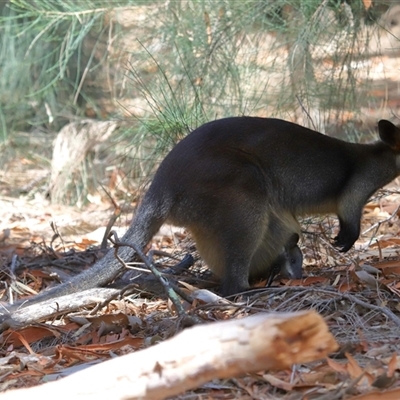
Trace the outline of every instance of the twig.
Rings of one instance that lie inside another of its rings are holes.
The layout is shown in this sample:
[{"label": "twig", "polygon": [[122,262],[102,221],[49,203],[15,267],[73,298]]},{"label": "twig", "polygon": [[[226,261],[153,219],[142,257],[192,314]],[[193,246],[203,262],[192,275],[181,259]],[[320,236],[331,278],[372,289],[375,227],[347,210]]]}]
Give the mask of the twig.
[{"label": "twig", "polygon": [[344,384],[341,384],[335,391],[335,393],[330,392],[319,397],[315,400],[340,400],[344,398],[346,394],[348,394],[352,392],[352,391],[357,385],[365,375],[365,373],[362,373],[361,375],[354,379],[347,385],[343,388]]},{"label": "twig", "polygon": [[284,307],[288,304],[292,302],[297,298],[300,297],[304,297],[304,292],[301,291],[294,294],[278,305],[274,311],[276,312],[280,309],[284,309]]},{"label": "twig", "polygon": [[359,299],[355,296],[350,294],[336,292],[331,290],[315,288],[310,288],[309,290],[305,290],[305,292],[309,291],[317,293],[321,293],[328,294],[340,299],[345,299],[349,301],[371,310],[383,313],[390,319],[398,326],[400,327],[400,318],[389,309],[386,307],[371,304]]},{"label": "twig", "polygon": [[120,217],[122,211],[121,208],[108,191],[108,190],[101,185],[101,187],[112,203],[114,207],[114,210],[112,215],[108,222],[101,244],[101,249],[106,249],[107,247],[107,239],[109,236],[113,226],[118,218]]},{"label": "twig", "polygon": [[308,118],[311,122],[314,129],[314,130],[318,130],[317,129],[311,116],[307,110],[306,109],[303,103],[298,95],[296,93],[296,98],[300,106],[307,116]]},{"label": "twig", "polygon": [[[298,292],[299,295],[295,294],[288,300],[292,300],[295,298],[300,296],[304,296],[308,293],[317,293],[328,294],[334,298],[339,299],[345,299],[349,301],[371,310],[383,313],[398,326],[400,327],[400,318],[389,309],[386,307],[371,304],[359,299],[355,296],[350,294],[340,293],[334,290],[316,288],[310,287],[311,288],[301,287],[291,287],[289,288],[271,288],[267,290],[263,289],[257,296],[261,297],[267,293],[268,293],[268,297],[272,297],[278,295],[283,292],[288,292],[289,290],[292,292]],[[206,307],[211,305],[205,305]]]},{"label": "twig", "polygon": [[362,233],[362,234],[366,234],[367,233],[376,227],[378,227],[382,224],[389,221],[398,213],[400,206],[400,204],[391,215],[385,219],[381,221],[379,221],[374,224],[367,229],[363,232]]},{"label": "twig", "polygon": [[121,213],[121,209],[118,205],[114,210],[114,211],[111,217],[108,222],[101,244],[101,249],[106,249],[107,247],[107,239],[110,235],[112,228],[118,218],[120,217]]},{"label": "twig", "polygon": [[363,301],[358,299],[357,297],[350,294],[341,294],[343,299],[344,298],[361,306],[378,312],[382,312],[384,314],[390,319],[398,326],[400,327],[400,318],[395,315],[391,310],[386,307],[374,305]]},{"label": "twig", "polygon": [[89,315],[95,315],[98,311],[99,310],[107,306],[110,302],[114,300],[130,294],[137,290],[137,284],[133,283],[132,283],[119,290],[115,293],[111,295],[103,301],[98,303],[97,304],[90,312]]},{"label": "twig", "polygon": [[[124,261],[118,256],[117,251],[118,247],[122,246],[126,246],[132,248],[138,255],[153,274],[159,281],[163,287],[168,297],[174,305],[178,314],[184,321],[185,325],[192,325],[199,322],[196,318],[188,316],[182,304],[177,295],[177,290],[174,289],[169,281],[158,270],[150,258],[145,255],[142,250],[138,248],[135,244],[120,241],[116,232],[115,231],[111,231],[108,239],[111,241],[116,248],[115,253],[116,258],[124,265],[126,265]],[[179,289],[178,291],[182,293]]]}]

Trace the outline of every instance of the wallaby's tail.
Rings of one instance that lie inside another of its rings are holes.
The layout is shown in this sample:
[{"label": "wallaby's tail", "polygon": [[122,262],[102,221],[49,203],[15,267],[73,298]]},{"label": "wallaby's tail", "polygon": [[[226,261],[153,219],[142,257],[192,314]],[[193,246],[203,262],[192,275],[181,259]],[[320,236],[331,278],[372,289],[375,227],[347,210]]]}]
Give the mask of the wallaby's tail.
[{"label": "wallaby's tail", "polygon": [[[26,301],[17,303],[10,308],[11,311],[21,306],[25,307],[37,303],[92,288],[102,286],[111,281],[126,269],[115,257],[113,248],[105,256],[90,268],[77,275],[68,281],[38,295]],[[162,196],[155,198],[151,195],[149,190],[139,208],[137,213],[128,230],[122,238],[120,238],[121,242],[129,242],[134,244],[140,248],[144,248],[156,233],[167,218],[169,213],[169,208],[167,199]],[[121,246],[118,250],[118,255],[125,261],[129,261],[135,253],[131,247],[125,246]]]}]

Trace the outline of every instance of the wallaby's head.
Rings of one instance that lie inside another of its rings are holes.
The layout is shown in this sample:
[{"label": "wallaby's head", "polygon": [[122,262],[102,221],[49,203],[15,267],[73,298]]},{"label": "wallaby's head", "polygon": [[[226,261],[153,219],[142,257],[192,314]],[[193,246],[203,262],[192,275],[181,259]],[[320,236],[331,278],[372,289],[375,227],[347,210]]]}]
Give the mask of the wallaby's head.
[{"label": "wallaby's head", "polygon": [[287,243],[282,252],[272,265],[270,269],[270,274],[267,282],[267,286],[270,286],[275,277],[278,276],[284,279],[302,279],[302,272],[303,256],[301,251],[297,244],[299,239],[299,235],[297,233],[293,233],[289,239]]},{"label": "wallaby's head", "polygon": [[290,279],[302,279],[302,272],[303,256],[301,251],[297,244],[299,239],[299,235],[295,232],[290,238],[285,248],[284,254],[285,256],[285,262],[282,266],[280,272],[281,278]]},{"label": "wallaby's head", "polygon": [[395,125],[391,122],[387,120],[380,120],[378,123],[378,129],[380,138],[382,142],[391,148],[394,152],[398,154],[396,157],[396,166],[400,173],[400,128]]}]

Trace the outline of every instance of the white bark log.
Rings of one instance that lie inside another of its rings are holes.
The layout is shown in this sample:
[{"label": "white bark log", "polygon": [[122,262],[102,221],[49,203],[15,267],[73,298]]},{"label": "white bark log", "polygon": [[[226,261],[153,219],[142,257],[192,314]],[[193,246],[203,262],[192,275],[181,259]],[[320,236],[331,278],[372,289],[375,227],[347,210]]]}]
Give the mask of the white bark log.
[{"label": "white bark log", "polygon": [[293,364],[308,362],[322,358],[336,349],[337,345],[321,316],[312,310],[307,312],[272,314],[259,314],[241,319],[202,325],[187,329],[176,336],[150,348],[113,359],[91,367],[60,380],[32,388],[10,391],[0,396],[0,400],[11,400],[25,398],[65,398],[106,400],[113,399],[162,399],[197,387],[215,378],[226,378],[263,370],[276,370],[290,368]]}]

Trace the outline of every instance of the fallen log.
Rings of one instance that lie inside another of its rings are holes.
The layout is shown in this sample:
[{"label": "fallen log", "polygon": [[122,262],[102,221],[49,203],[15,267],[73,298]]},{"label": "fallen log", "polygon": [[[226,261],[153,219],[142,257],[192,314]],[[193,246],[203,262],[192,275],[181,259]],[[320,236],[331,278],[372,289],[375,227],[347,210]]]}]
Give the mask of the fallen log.
[{"label": "fallen log", "polygon": [[87,400],[130,399],[162,399],[195,388],[215,378],[226,378],[263,370],[278,370],[291,368],[293,364],[313,361],[324,357],[336,349],[337,345],[322,317],[314,311],[292,313],[258,314],[245,318],[195,326],[187,329],[169,340],[149,348],[113,359],[91,367],[60,380],[32,388],[13,390],[0,395],[0,400],[14,400],[30,396],[30,398],[55,398],[60,396]]},{"label": "fallen log", "polygon": [[117,297],[120,291],[112,288],[96,288],[88,290],[57,298],[45,301],[25,307],[22,302],[21,307],[9,313],[5,310],[0,310],[0,333],[9,328],[16,329],[24,327],[36,322],[51,318],[61,314],[73,311],[79,308],[104,302],[113,297]]}]

